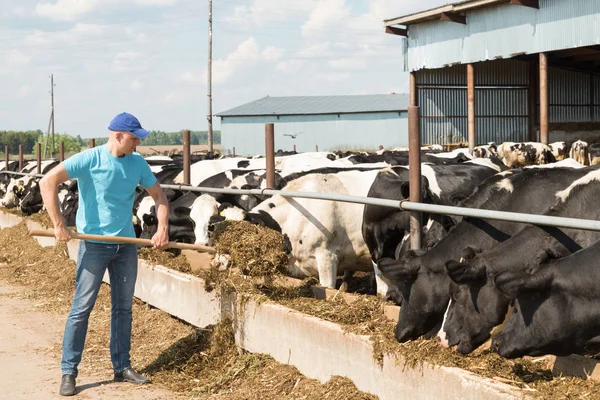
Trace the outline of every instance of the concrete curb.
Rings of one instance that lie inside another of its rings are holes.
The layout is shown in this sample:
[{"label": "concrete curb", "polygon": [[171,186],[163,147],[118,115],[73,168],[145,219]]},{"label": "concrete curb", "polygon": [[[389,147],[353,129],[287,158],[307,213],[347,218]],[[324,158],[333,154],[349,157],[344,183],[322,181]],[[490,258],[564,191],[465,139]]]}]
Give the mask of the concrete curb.
[{"label": "concrete curb", "polygon": [[[416,368],[404,367],[404,361],[385,355],[382,366],[373,359],[373,349],[368,337],[344,332],[339,325],[272,303],[258,304],[252,300],[245,302],[233,294],[206,292],[202,279],[163,267],[150,265],[144,260],[140,260],[135,295],[140,299],[196,326],[203,327],[215,324],[227,317],[232,319],[238,345],[250,352],[269,354],[281,363],[293,365],[305,376],[325,382],[335,375],[344,376],[352,380],[360,390],[374,394],[385,400],[406,397],[413,399],[495,399],[522,398],[526,394],[512,386],[476,375],[457,368],[439,367],[426,364]],[[0,228],[15,226],[22,218],[0,211]],[[74,240],[68,243],[69,256],[76,261],[78,242]],[[55,243],[53,238],[36,238],[41,246],[51,246]],[[27,221],[29,229],[46,229],[36,222]],[[392,307],[392,314],[397,311]]]}]

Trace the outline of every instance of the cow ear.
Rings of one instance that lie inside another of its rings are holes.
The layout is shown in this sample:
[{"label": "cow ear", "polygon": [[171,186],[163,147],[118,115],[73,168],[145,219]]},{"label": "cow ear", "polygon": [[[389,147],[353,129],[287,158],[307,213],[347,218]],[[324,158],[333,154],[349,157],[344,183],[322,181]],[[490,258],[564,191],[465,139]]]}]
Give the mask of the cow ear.
[{"label": "cow ear", "polygon": [[513,299],[522,294],[528,292],[533,292],[547,290],[552,286],[553,278],[552,274],[545,270],[532,274],[522,271],[504,271],[495,275],[493,279],[494,285],[497,289],[506,295],[509,299]]},{"label": "cow ear", "polygon": [[487,273],[486,266],[479,266],[471,265],[470,263],[451,260],[445,263],[448,276],[457,284],[467,284],[485,280]]},{"label": "cow ear", "polygon": [[400,188],[400,192],[402,196],[404,199],[408,199],[410,195],[410,189],[409,182],[405,181],[401,183]]},{"label": "cow ear", "polygon": [[482,252],[481,248],[477,248],[472,246],[466,246],[461,252],[461,259],[464,260],[470,260],[474,258],[475,258],[476,254],[477,254]]},{"label": "cow ear", "polygon": [[377,262],[377,266],[382,273],[389,279],[393,282],[411,280],[415,278],[419,271],[419,267],[402,261],[398,261],[390,258],[383,258]]}]

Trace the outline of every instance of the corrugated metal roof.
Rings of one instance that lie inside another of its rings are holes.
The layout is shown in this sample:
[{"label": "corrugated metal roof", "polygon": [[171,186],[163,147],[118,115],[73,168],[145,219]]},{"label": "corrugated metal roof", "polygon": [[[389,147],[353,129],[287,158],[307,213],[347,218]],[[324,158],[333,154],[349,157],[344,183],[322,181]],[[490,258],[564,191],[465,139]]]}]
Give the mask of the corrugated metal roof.
[{"label": "corrugated metal roof", "polygon": [[409,103],[408,94],[386,94],[382,95],[353,95],[331,96],[319,96],[265,97],[217,114],[221,117],[230,116],[256,116],[279,115],[304,115],[337,114],[404,111],[408,109]]},{"label": "corrugated metal roof", "polygon": [[439,20],[442,13],[452,12],[457,13],[484,7],[501,3],[509,3],[509,0],[465,0],[434,8],[400,17],[384,20],[385,26],[389,26],[397,24],[405,25],[407,26],[431,20]]}]

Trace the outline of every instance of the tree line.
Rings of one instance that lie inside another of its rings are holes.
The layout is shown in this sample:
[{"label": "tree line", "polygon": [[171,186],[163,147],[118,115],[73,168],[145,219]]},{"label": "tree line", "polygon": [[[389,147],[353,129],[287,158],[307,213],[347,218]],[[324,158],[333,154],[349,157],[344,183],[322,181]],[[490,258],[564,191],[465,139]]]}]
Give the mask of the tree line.
[{"label": "tree line", "polygon": [[[23,145],[23,152],[27,154],[35,154],[36,143],[41,143],[42,153],[46,147],[46,154],[49,155],[52,149],[52,138],[44,135],[40,129],[29,131],[0,131],[0,153],[4,153],[5,146],[9,146],[9,154],[18,154],[19,150],[19,145]],[[59,142],[64,142],[65,153],[76,153],[89,146],[89,139],[84,139],[79,135],[73,136],[66,133],[54,133],[54,154],[57,154],[59,150]],[[176,132],[150,131],[151,135],[141,141],[141,145],[183,145],[183,135],[182,131]],[[191,145],[206,144],[208,141],[208,133],[205,131],[191,131],[190,138]],[[221,139],[221,131],[213,131],[213,142],[220,145]],[[101,145],[107,143],[108,137],[95,138],[95,145]]]}]

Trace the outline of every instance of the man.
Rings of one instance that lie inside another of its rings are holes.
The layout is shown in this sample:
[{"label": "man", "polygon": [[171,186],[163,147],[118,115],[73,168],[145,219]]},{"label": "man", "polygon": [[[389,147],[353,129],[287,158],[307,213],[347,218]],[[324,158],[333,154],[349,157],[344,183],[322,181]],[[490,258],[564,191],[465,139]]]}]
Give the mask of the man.
[{"label": "man", "polygon": [[[71,179],[78,179],[79,205],[76,218],[77,232],[112,236],[135,237],[132,219],[132,212],[135,190],[138,185],[144,187],[155,201],[158,224],[158,229],[152,240],[154,248],[163,248],[168,242],[168,208],[167,199],[145,160],[134,150],[141,140],[150,134],[144,130],[136,117],[125,112],[116,116],[109,125],[109,139],[107,144],[78,153],[47,173],[40,182],[42,198],[54,225],[55,238],[59,242],[66,242],[72,239],[60,212],[57,185]],[[110,351],[114,372],[114,380],[142,384],[150,381],[131,368],[130,357],[133,294],[137,275],[137,246],[132,244],[105,243],[81,240],[79,248],[73,304],[65,326],[61,366],[62,378],[59,394],[66,396],[74,395],[76,391],[76,379],[86,337],[89,316],[94,306],[104,273],[108,269],[110,279],[111,301]]]}]

